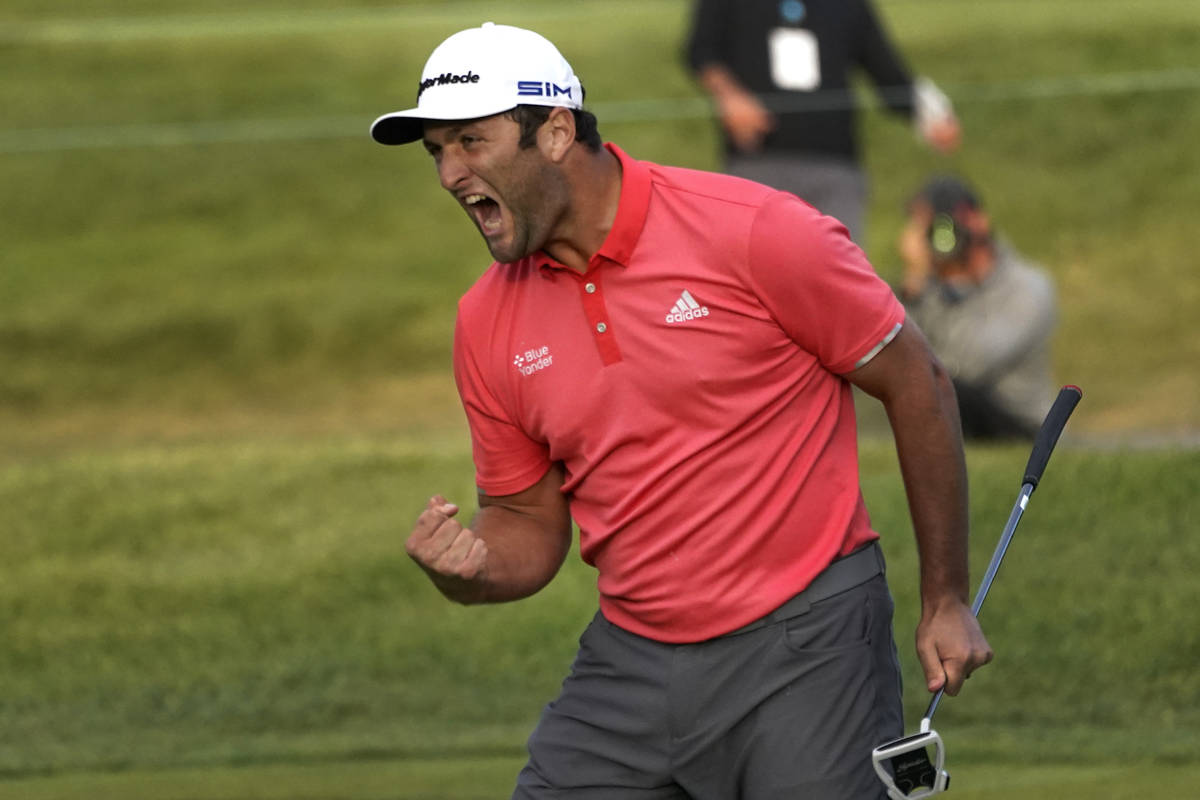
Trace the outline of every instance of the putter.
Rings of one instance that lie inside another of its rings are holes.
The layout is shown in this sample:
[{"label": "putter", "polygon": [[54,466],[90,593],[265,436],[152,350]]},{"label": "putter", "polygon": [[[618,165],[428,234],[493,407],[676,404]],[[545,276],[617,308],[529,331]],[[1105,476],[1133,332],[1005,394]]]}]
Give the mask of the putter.
[{"label": "putter", "polygon": [[[941,737],[931,726],[932,718],[943,696],[943,690],[939,690],[932,699],[923,716],[918,733],[887,742],[875,748],[872,753],[873,765],[891,800],[918,800],[943,792],[948,788],[950,776],[944,767],[945,749]],[[1068,419],[1083,395],[1078,386],[1068,385],[1062,388],[1039,429],[1025,471],[1022,487],[972,604],[972,613],[977,617],[1030,497],[1039,483],[1050,456]]]}]

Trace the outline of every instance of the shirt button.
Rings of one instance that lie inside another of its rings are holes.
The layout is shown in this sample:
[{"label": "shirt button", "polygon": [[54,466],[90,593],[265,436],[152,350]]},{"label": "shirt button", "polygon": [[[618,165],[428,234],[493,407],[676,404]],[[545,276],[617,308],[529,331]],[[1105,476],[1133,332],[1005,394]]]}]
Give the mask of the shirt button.
[{"label": "shirt button", "polygon": [[594,283],[588,282],[590,283],[585,284],[585,291],[590,294],[596,292],[596,287]]},{"label": "shirt button", "polygon": [[600,334],[604,333],[607,329],[607,325],[603,322],[601,322],[596,325],[596,329]]}]

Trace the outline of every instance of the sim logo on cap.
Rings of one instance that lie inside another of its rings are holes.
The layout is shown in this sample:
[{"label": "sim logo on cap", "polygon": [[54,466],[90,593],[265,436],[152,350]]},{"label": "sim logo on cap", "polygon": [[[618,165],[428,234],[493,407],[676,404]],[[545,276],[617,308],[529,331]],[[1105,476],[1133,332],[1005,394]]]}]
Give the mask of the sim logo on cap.
[{"label": "sim logo on cap", "polygon": [[571,98],[571,86],[564,87],[550,82],[536,81],[518,81],[518,96],[556,97],[562,95]]}]

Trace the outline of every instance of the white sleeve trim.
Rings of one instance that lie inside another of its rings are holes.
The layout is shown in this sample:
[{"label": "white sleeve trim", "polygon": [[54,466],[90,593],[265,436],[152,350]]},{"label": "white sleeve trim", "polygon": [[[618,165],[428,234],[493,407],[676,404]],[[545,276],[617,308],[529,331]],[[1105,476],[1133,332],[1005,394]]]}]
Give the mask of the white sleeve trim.
[{"label": "white sleeve trim", "polygon": [[896,337],[902,328],[903,323],[896,323],[889,333],[861,358],[854,364],[854,369],[858,369],[866,365]]}]

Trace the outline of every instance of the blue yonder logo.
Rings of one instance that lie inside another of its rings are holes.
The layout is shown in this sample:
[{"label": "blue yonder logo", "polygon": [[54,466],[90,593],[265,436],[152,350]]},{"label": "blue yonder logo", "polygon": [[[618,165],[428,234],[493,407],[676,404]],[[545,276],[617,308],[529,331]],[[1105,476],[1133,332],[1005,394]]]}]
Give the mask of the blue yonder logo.
[{"label": "blue yonder logo", "polygon": [[559,86],[551,82],[543,81],[518,81],[518,96],[550,97],[551,98],[564,95],[570,98],[572,90],[570,86],[565,87]]}]

